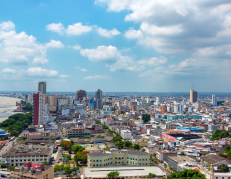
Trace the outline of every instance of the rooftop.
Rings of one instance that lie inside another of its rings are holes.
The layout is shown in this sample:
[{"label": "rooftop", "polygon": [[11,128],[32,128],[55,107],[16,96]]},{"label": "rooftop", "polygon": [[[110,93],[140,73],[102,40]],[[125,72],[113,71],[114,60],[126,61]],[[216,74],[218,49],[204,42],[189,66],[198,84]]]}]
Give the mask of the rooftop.
[{"label": "rooftop", "polygon": [[217,164],[222,163],[227,161],[225,160],[221,157],[217,155],[209,154],[207,155],[206,155],[200,158],[202,159],[210,164],[214,164],[212,165]]},{"label": "rooftop", "polygon": [[178,163],[192,162],[196,161],[194,159],[187,156],[170,156],[167,158],[170,158]]}]

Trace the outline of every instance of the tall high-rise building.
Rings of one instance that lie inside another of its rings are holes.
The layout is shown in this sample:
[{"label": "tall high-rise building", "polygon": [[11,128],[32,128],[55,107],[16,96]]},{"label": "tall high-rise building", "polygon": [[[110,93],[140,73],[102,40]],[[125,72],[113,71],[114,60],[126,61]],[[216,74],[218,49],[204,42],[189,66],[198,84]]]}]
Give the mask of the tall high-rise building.
[{"label": "tall high-rise building", "polygon": [[46,93],[45,95],[45,102],[47,105],[49,101],[49,97]]},{"label": "tall high-rise building", "polygon": [[212,96],[212,102],[213,106],[217,106],[217,97],[214,93]]},{"label": "tall high-rise building", "polygon": [[76,99],[81,101],[81,99],[82,101],[85,96],[86,98],[86,91],[82,90],[80,90],[76,92]]},{"label": "tall high-rise building", "polygon": [[57,102],[58,104],[57,100],[58,102],[57,95],[52,94],[51,96],[50,94],[50,106],[57,106]]},{"label": "tall high-rise building", "polygon": [[197,102],[197,91],[191,90],[190,91],[190,102],[193,103]]},{"label": "tall high-rise building", "polygon": [[38,93],[33,93],[33,109],[32,124],[35,125],[42,125],[44,123],[45,107],[45,94],[41,92],[36,92]]},{"label": "tall high-rise building", "polygon": [[96,108],[101,109],[102,109],[102,92],[99,88],[95,93],[96,103]]},{"label": "tall high-rise building", "polygon": [[91,98],[89,101],[89,108],[90,110],[94,110],[95,108],[95,103],[94,98]]},{"label": "tall high-rise building", "polygon": [[39,82],[38,85],[38,91],[42,92],[42,93],[46,94],[46,82]]}]

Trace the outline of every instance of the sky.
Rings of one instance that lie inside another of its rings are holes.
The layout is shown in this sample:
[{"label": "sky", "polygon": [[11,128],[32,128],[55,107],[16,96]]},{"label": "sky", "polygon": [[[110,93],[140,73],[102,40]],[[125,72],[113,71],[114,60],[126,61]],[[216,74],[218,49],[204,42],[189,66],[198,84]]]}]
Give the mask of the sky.
[{"label": "sky", "polygon": [[47,91],[72,92],[82,89],[91,92],[100,89],[105,92],[188,92],[194,83],[194,89],[200,92],[231,92],[231,0],[225,0],[141,0],[48,0],[44,1],[34,0],[0,0],[0,91],[36,91],[38,82],[47,81]]}]

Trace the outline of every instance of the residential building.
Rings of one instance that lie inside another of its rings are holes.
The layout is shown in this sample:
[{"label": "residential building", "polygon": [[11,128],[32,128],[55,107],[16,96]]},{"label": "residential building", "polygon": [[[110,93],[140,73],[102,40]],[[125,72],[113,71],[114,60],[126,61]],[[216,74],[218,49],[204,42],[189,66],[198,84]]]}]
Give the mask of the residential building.
[{"label": "residential building", "polygon": [[38,91],[42,92],[42,93],[46,94],[46,84],[47,86],[46,82],[39,82],[38,85]]},{"label": "residential building", "polygon": [[25,101],[30,104],[32,105],[33,101],[33,94],[26,94],[25,97]]},{"label": "residential building", "polygon": [[191,90],[190,91],[190,102],[193,103],[197,102],[197,91]]},{"label": "residential building", "polygon": [[19,168],[16,168],[12,171],[11,172],[10,178],[14,179],[19,178],[36,179],[53,179],[54,177],[54,170],[53,166],[41,164],[33,165],[32,166],[31,162],[26,162],[22,165],[24,166]]},{"label": "residential building", "polygon": [[46,115],[45,112],[45,94],[41,92],[36,92],[38,93],[33,93],[33,107],[32,124],[35,125],[43,125],[44,123],[44,116]]},{"label": "residential building", "polygon": [[112,149],[109,151],[104,151],[99,153],[99,152],[88,153],[88,165],[87,163],[88,168],[106,168],[118,166],[121,167],[129,167],[127,166],[134,167],[142,167],[149,166],[149,162],[150,154],[144,152],[132,150],[124,150]]},{"label": "residential building", "polygon": [[84,100],[82,99],[86,97],[86,91],[82,90],[78,90],[76,93],[76,99],[80,101]]},{"label": "residential building", "polygon": [[102,92],[99,88],[95,93],[96,103],[96,108],[98,109],[102,109],[103,105],[102,104]]},{"label": "residential building", "polygon": [[128,139],[132,139],[132,132],[129,130],[121,130],[121,136],[123,139],[127,139],[128,141]]},{"label": "residential building", "polygon": [[211,166],[211,163],[214,167],[218,167],[217,166],[222,164],[231,165],[231,161],[222,157],[221,157],[217,155],[211,154],[207,154],[209,155],[206,155],[202,157],[201,156],[201,160],[202,158],[205,164],[210,164]]},{"label": "residential building", "polygon": [[89,129],[81,128],[74,128],[70,129],[66,129],[65,131],[65,135],[71,137],[82,137],[91,136],[91,133]]},{"label": "residential building", "polygon": [[51,94],[50,97],[50,106],[57,106],[58,104],[58,100],[56,99],[58,99],[57,96],[58,95]]},{"label": "residential building", "polygon": [[156,157],[159,161],[163,162],[165,162],[163,161],[168,162],[168,157],[171,156],[177,156],[177,153],[175,152],[173,152],[169,150],[160,150],[156,152]]},{"label": "residential building", "polygon": [[139,147],[144,147],[148,145],[148,139],[142,139],[144,138],[140,139],[139,139],[137,143],[141,146]]},{"label": "residential building", "polygon": [[166,113],[167,111],[167,106],[165,105],[166,106],[161,106],[161,113]]},{"label": "residential building", "polygon": [[194,159],[187,156],[168,156],[167,161],[169,168],[172,167],[177,171],[178,171],[178,165],[182,163],[191,163],[196,161]]}]

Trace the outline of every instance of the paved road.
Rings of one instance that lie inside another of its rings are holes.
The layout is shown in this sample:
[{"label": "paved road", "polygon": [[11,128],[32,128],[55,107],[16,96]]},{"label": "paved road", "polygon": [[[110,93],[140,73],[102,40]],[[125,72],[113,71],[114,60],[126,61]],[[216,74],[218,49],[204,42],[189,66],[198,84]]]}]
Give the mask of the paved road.
[{"label": "paved road", "polygon": [[56,162],[58,162],[60,157],[61,157],[62,153],[60,150],[62,148],[59,147],[57,152],[54,165],[55,165],[59,164]]},{"label": "paved road", "polygon": [[6,152],[12,148],[12,145],[14,141],[16,144],[15,140],[13,141],[11,141],[0,150],[0,159],[2,159],[2,155],[6,153]]}]

